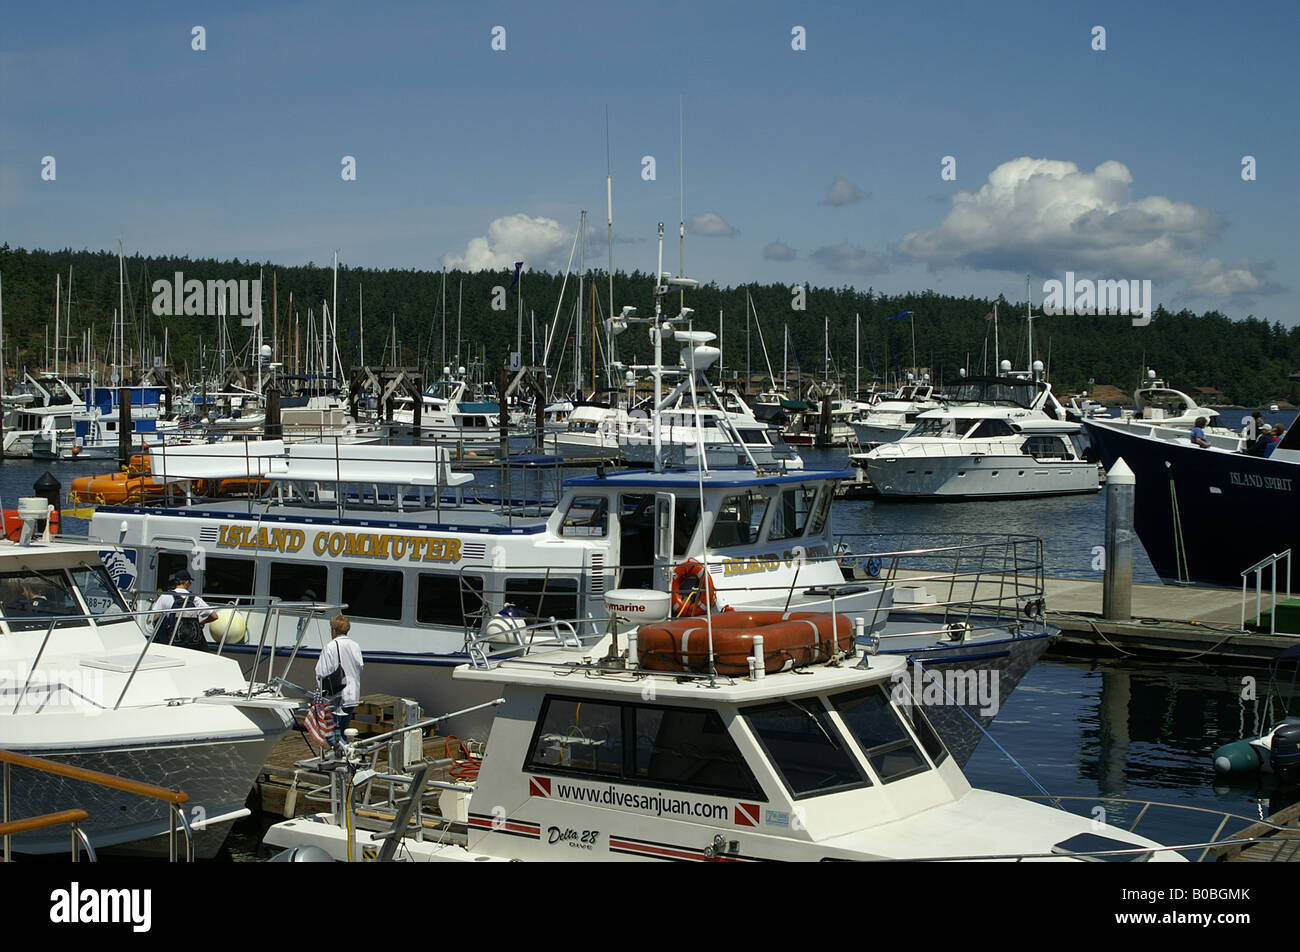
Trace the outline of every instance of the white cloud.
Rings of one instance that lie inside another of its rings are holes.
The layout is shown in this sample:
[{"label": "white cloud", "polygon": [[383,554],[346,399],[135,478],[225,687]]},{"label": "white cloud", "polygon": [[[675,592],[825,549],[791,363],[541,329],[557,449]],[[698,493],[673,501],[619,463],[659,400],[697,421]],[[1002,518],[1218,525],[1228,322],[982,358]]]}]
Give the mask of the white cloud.
[{"label": "white cloud", "polygon": [[811,253],[810,258],[829,270],[860,275],[874,275],[888,271],[888,260],[886,256],[866,250],[848,242],[842,242],[835,245],[825,246]]},{"label": "white cloud", "polygon": [[835,175],[832,182],[827,191],[826,198],[823,203],[834,206],[841,206],[856,203],[864,197],[855,185],[839,175]]},{"label": "white cloud", "polygon": [[701,215],[691,216],[688,222],[688,229],[693,235],[708,236],[734,237],[740,234],[739,230],[730,225],[717,213],[710,211]]},{"label": "white cloud", "polygon": [[766,260],[785,261],[795,260],[796,255],[796,251],[782,241],[778,240],[767,245],[763,248],[762,255]]},{"label": "white cloud", "polygon": [[1057,278],[1066,271],[1109,278],[1148,278],[1162,282],[1184,282],[1187,293],[1221,300],[1278,292],[1282,287],[1264,276],[1271,265],[1246,259],[1233,266],[1200,255],[1221,236],[1226,222],[1218,212],[1161,196],[1131,199],[1134,179],[1128,167],[1116,161],[1104,162],[1091,172],[1081,171],[1074,162],[1020,157],[996,167],[978,192],[961,191],[952,197],[952,209],[936,228],[908,233],[892,249],[901,259],[926,263],[931,269],[953,266],[1032,273]]},{"label": "white cloud", "polygon": [[523,260],[527,269],[562,269],[567,261],[568,252],[573,240],[573,232],[566,229],[553,219],[540,217],[534,218],[521,213],[495,219],[489,224],[486,237],[471,238],[463,255],[449,254],[442,256],[442,266],[451,269],[464,269],[469,271],[512,269],[516,261]]}]

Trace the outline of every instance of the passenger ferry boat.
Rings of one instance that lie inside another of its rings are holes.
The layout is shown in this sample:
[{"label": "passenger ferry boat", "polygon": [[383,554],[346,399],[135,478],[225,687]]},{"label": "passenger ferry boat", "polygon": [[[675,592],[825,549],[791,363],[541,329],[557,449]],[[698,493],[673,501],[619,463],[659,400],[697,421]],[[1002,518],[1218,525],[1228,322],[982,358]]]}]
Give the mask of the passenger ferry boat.
[{"label": "passenger ferry boat", "polygon": [[[427,780],[427,764],[412,765],[409,782],[366,768],[372,744],[353,745],[333,759],[304,761],[302,766],[331,772],[333,812],[297,818],[272,826],[263,842],[297,859],[450,861],[711,861],[726,862],[961,859],[1179,861],[1184,857],[1146,837],[1024,799],[972,787],[926,717],[931,710],[908,692],[905,658],[872,656],[841,635],[850,619],[828,614],[827,635],[791,669],[777,653],[752,641],[749,676],[709,674],[707,660],[683,664],[673,650],[652,650],[657,628],[685,637],[682,624],[631,619],[596,648],[461,667],[455,677],[500,691],[503,699],[475,780],[453,783]],[[390,781],[391,826],[354,816],[353,805],[364,799],[373,817],[379,810],[368,783]],[[411,835],[410,817],[429,794],[440,797],[441,815],[420,812]],[[702,643],[696,658],[723,661]]]},{"label": "passenger ferry boat", "polygon": [[1080,423],[1068,421],[1066,412],[1041,376],[1042,363],[1036,361],[1033,374],[964,379],[948,396],[945,407],[920,414],[913,429],[902,439],[853,456],[854,463],[864,468],[873,487],[883,497],[913,499],[953,499],[1025,497],[1098,492],[1100,483],[1097,465],[1085,458]]},{"label": "passenger ferry boat", "polygon": [[[298,702],[246,681],[235,659],[149,641],[149,614],[136,614],[125,601],[110,572],[120,573],[129,558],[120,551],[95,544],[50,540],[48,536],[25,545],[0,540],[0,745],[0,749],[184,792],[189,798],[175,824],[192,828],[198,857],[214,855],[234,820],[249,815],[244,800],[272,748],[290,729]],[[168,803],[26,767],[14,767],[6,783],[8,819],[20,819],[78,807],[90,813],[80,827],[96,850],[166,837],[173,825]],[[11,847],[17,853],[66,853],[70,844],[66,827],[13,836]],[[253,626],[268,616],[265,604],[242,614]]]}]

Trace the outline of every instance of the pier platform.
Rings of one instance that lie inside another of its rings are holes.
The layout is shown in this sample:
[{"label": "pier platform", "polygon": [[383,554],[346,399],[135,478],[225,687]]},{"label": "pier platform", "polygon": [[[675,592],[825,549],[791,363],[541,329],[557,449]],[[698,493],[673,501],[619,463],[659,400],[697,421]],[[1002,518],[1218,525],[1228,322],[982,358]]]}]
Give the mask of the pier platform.
[{"label": "pier platform", "polygon": [[[1071,655],[1094,654],[1109,657],[1139,657],[1164,660],[1201,660],[1258,667],[1266,664],[1284,648],[1300,642],[1300,634],[1259,633],[1249,629],[1255,620],[1254,592],[1249,594],[1246,617],[1247,631],[1241,631],[1242,602],[1240,590],[1154,584],[1132,585],[1132,618],[1124,621],[1102,619],[1103,582],[1099,579],[1044,578],[1047,621],[1062,631],[1048,652]],[[895,608],[905,608],[909,601],[943,600],[956,603],[968,599],[990,605],[1007,596],[1016,580],[998,575],[982,576],[977,592],[974,583],[958,581],[951,589],[947,580],[929,581],[925,572],[901,570],[896,574]],[[909,586],[923,587],[925,596],[903,592]],[[1260,606],[1266,614],[1272,606],[1267,593]]]}]

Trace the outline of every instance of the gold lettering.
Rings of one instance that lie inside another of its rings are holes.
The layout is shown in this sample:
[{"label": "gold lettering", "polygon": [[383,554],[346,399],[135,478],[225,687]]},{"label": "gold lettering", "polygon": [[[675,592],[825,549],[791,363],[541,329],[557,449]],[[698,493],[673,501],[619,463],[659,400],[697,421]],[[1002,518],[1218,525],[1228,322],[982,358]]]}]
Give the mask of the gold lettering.
[{"label": "gold lettering", "polygon": [[328,546],[329,536],[328,532],[318,532],[314,540],[313,549],[316,555],[324,555]]}]

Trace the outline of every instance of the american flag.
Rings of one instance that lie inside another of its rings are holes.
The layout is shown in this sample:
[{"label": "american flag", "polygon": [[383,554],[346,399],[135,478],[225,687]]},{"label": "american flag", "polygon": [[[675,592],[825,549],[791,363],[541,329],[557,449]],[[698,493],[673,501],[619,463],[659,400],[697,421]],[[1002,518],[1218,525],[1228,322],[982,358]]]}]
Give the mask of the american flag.
[{"label": "american flag", "polygon": [[984,319],[987,321],[990,321],[994,319],[994,313],[991,311],[986,314]]},{"label": "american flag", "polygon": [[305,726],[308,732],[319,746],[328,746],[329,740],[335,731],[335,722],[330,705],[324,701],[323,697],[318,693],[315,697],[305,719]]}]

